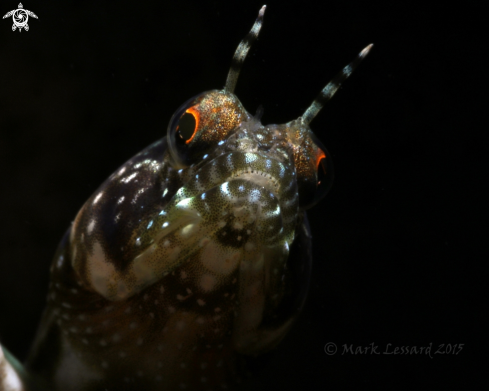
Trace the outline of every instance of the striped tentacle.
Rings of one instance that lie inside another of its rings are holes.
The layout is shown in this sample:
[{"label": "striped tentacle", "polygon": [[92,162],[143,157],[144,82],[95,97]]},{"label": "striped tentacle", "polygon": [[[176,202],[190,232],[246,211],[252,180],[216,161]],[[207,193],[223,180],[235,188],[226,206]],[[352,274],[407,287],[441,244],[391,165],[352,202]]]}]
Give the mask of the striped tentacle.
[{"label": "striped tentacle", "polygon": [[265,4],[260,10],[257,18],[252,28],[243,40],[239,44],[233,57],[231,67],[228,74],[224,90],[232,93],[235,89],[238,77],[243,63],[252,44],[257,38],[263,23],[263,19],[266,8]]},{"label": "striped tentacle", "polygon": [[341,85],[342,82],[347,79],[365,57],[374,45],[370,44],[361,51],[355,60],[348,65],[329,82],[320,93],[304,113],[301,118],[304,125],[309,125],[327,101],[331,99]]}]

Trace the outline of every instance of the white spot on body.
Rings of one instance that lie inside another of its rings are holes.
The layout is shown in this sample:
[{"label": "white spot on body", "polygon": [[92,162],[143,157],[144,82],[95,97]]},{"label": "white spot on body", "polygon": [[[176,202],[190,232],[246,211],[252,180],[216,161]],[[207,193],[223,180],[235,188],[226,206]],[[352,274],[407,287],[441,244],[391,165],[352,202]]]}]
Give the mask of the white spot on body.
[{"label": "white spot on body", "polygon": [[230,198],[232,197],[231,193],[229,189],[229,185],[227,181],[220,186],[220,187],[222,194]]},{"label": "white spot on body", "polygon": [[254,203],[258,202],[261,196],[261,194],[259,190],[257,189],[252,189],[248,194],[248,200],[250,203]]},{"label": "white spot on body", "polygon": [[88,225],[87,228],[87,233],[89,236],[92,232],[95,226],[96,222],[95,218],[94,220],[93,218]]},{"label": "white spot on body", "polygon": [[131,202],[132,204],[136,204],[137,200],[141,195],[142,194],[146,191],[146,188],[142,188],[140,189],[139,189],[134,197]]},{"label": "white spot on body", "polygon": [[139,173],[140,172],[134,172],[134,173],[122,179],[121,178],[121,182],[126,183],[126,184],[133,180]]},{"label": "white spot on body", "polygon": [[117,223],[119,222],[121,215],[122,212],[119,212],[114,218],[114,222]]},{"label": "white spot on body", "polygon": [[101,191],[101,192],[97,194],[98,195],[94,198],[93,205],[94,205],[98,202],[103,195],[103,191]]}]

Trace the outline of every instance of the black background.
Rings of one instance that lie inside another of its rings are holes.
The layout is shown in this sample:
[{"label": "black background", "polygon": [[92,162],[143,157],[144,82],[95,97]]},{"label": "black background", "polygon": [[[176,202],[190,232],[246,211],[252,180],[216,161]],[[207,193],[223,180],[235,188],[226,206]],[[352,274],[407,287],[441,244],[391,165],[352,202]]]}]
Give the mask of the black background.
[{"label": "black background", "polygon": [[[258,378],[272,389],[435,389],[446,386],[474,389],[474,380],[487,370],[482,359],[489,347],[481,337],[487,305],[487,200],[483,193],[487,180],[488,137],[484,85],[487,81],[484,12],[467,2],[456,6],[392,2],[268,1],[263,29],[243,68],[236,92],[250,113],[264,105],[263,123],[282,123],[300,116],[323,86],[368,43],[376,44],[370,54],[311,125],[334,158],[336,179],[329,196],[309,212],[314,240],[314,265],[312,286],[306,308],[297,325],[276,351],[268,354],[258,368]],[[40,17],[29,19],[30,31],[11,32],[11,17],[0,22],[0,338],[17,356],[25,357],[43,307],[48,281],[48,267],[57,244],[86,198],[123,162],[165,133],[167,122],[182,102],[203,91],[222,87],[236,46],[249,30],[263,2],[251,1],[146,1],[132,2],[27,0],[22,4]],[[367,346],[373,343],[382,354],[388,346],[432,346],[431,355],[344,354],[344,345]],[[436,354],[449,344],[465,344],[459,355]],[[17,0],[1,1],[0,15],[16,8]],[[338,346],[336,355],[326,355],[323,348],[330,341]]]}]

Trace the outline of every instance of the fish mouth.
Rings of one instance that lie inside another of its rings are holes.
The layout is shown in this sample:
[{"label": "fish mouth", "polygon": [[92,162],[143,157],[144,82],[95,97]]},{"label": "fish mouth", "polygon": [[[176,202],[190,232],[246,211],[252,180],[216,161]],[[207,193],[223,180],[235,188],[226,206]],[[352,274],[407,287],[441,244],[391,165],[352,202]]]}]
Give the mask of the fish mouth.
[{"label": "fish mouth", "polygon": [[285,192],[296,184],[295,171],[290,167],[274,157],[271,157],[263,151],[246,152],[248,151],[233,151],[228,153],[220,155],[211,160],[194,172],[193,177],[187,182],[185,187],[193,193],[198,194],[204,193],[210,189],[235,180],[242,180],[254,185],[265,189],[280,201]]},{"label": "fish mouth", "polygon": [[251,182],[256,185],[260,186],[266,189],[276,197],[278,198],[280,189],[279,181],[275,177],[268,173],[261,171],[249,169],[245,169],[244,171],[238,172],[227,180],[242,179]]}]

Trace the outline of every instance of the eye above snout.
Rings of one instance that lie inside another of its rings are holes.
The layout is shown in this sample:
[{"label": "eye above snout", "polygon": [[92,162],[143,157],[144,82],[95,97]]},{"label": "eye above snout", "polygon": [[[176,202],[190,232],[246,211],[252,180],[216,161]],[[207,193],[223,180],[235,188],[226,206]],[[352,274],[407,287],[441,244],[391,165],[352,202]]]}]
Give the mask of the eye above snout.
[{"label": "eye above snout", "polygon": [[174,114],[171,119],[168,128],[167,135],[170,153],[176,166],[181,168],[191,164],[189,153],[189,146],[196,136],[199,130],[200,118],[200,114],[197,108],[200,103],[208,93],[207,91],[188,100],[183,104],[179,108]]}]

